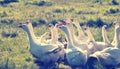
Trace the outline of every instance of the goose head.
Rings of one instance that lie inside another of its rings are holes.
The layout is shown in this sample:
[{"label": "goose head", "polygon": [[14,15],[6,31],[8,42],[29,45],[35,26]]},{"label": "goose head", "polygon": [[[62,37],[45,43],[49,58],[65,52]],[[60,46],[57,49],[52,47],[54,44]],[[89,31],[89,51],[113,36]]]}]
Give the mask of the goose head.
[{"label": "goose head", "polygon": [[64,22],[59,22],[59,24],[55,26],[61,29],[62,31],[67,32],[68,32],[66,25],[67,24],[63,21]]},{"label": "goose head", "polygon": [[61,25],[58,26],[62,31],[66,32],[67,31],[67,27],[66,29],[65,25],[63,25],[59,26]]},{"label": "goose head", "polygon": [[66,22],[71,23],[80,28],[79,23],[77,20],[78,19],[72,18],[66,20],[68,21]]},{"label": "goose head", "polygon": [[76,24],[77,23],[77,19],[73,18],[70,19],[71,23]]},{"label": "goose head", "polygon": [[75,18],[72,18],[68,19],[63,20],[67,22],[67,23],[71,23],[76,24],[76,22],[77,22]]},{"label": "goose head", "polygon": [[19,23],[19,27],[23,29],[24,31],[28,32],[30,28],[31,30],[33,27],[32,28],[32,23],[28,22],[24,22],[26,23]]},{"label": "goose head", "polygon": [[116,28],[120,27],[119,26],[119,24],[116,20],[114,23],[113,21],[113,26]]},{"label": "goose head", "polygon": [[107,25],[103,25],[102,29],[105,30],[107,30]]},{"label": "goose head", "polygon": [[66,20],[62,20],[61,23],[62,24],[66,27],[69,28],[71,28],[73,25],[69,22]]},{"label": "goose head", "polygon": [[54,25],[53,24],[49,24],[48,27],[51,31],[54,27]]}]

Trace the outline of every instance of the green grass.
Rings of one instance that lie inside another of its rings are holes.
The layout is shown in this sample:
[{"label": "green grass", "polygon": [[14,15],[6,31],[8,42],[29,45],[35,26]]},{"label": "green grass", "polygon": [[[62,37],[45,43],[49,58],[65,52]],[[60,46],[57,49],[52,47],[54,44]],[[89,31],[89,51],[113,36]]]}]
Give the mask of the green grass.
[{"label": "green grass", "polygon": [[[49,31],[47,27],[48,24],[55,20],[57,21],[61,19],[70,18],[77,18],[77,20],[81,23],[85,23],[91,19],[94,20],[101,18],[105,23],[109,24],[113,22],[113,21],[117,21],[120,22],[120,5],[113,5],[111,4],[111,0],[105,0],[107,1],[101,0],[102,4],[99,2],[94,2],[97,0],[74,0],[76,1],[70,0],[46,0],[46,4],[50,2],[52,5],[48,6],[50,5],[39,6],[35,4],[37,4],[41,1],[39,0],[21,0],[18,2],[12,3],[4,5],[0,5],[0,32],[2,35],[2,32],[11,33],[17,33],[18,35],[18,36],[14,38],[8,37],[7,38],[0,35],[0,67],[11,69],[37,69],[37,68],[33,63],[33,59],[34,59],[29,52],[29,45],[27,39],[26,33],[22,30],[17,27],[19,26],[17,26],[19,22],[23,22],[28,20],[32,22],[37,22],[38,24],[40,19],[45,20],[46,24],[44,25],[40,25],[34,28],[34,29],[36,36],[39,36],[43,34],[44,32]],[[101,28],[91,28],[91,31],[97,41],[102,41],[101,30]],[[110,27],[108,31],[108,36],[110,40],[111,41],[112,41],[114,34],[114,28],[112,27]],[[115,10],[118,9],[119,11],[115,13],[111,13],[110,11],[111,9]],[[60,69],[62,66],[62,68],[66,67],[64,65],[60,65]],[[119,4],[120,2],[120,0],[116,0],[118,1]],[[14,22],[9,22],[12,21]],[[1,1],[3,0],[0,0]]]}]

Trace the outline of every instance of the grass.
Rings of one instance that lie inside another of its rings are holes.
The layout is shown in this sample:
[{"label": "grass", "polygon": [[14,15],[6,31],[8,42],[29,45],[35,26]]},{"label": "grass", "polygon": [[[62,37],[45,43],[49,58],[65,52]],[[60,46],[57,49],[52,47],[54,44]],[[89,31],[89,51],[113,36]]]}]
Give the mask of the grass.
[{"label": "grass", "polygon": [[[113,23],[111,22],[116,21],[120,22],[120,16],[119,18],[120,12],[120,8],[119,10],[120,5],[114,5],[110,2],[112,2],[112,0],[107,0],[105,1],[101,0],[102,2],[103,3],[97,2],[95,1],[97,0],[74,0],[76,1],[70,0],[46,0],[46,4],[42,6],[40,6],[36,5],[40,3],[40,0],[21,0],[18,2],[10,3],[8,4],[0,5],[0,33],[4,32],[10,34],[15,33],[19,34],[16,37],[12,38],[9,36],[10,37],[5,37],[1,35],[0,36],[0,67],[11,69],[15,68],[16,69],[36,69],[38,68],[34,65],[33,60],[34,59],[29,52],[28,47],[29,47],[26,34],[23,30],[19,29],[17,25],[18,25],[19,22],[23,22],[27,20],[31,21],[32,22],[40,23],[39,20],[41,19],[45,21],[46,23],[41,25],[41,24],[35,27],[34,30],[36,35],[39,36],[43,34],[45,32],[50,30],[47,29],[47,25],[53,21],[55,20],[58,21],[61,19],[70,18],[77,18],[77,20],[81,23],[87,23],[90,19],[95,20],[99,18],[103,19],[101,20],[108,24]],[[91,28],[91,30],[96,40],[101,41],[102,41],[101,30],[101,28]],[[114,34],[114,28],[112,27],[111,26],[108,30],[108,36],[110,40],[111,41],[112,41]],[[113,13],[111,11],[112,8],[112,11],[116,11],[117,12]],[[120,0],[117,0],[118,3],[120,3]],[[62,67],[66,67],[63,65],[59,66]],[[47,5],[49,3],[52,5]],[[118,9],[118,11],[115,10]],[[3,0],[0,0],[1,1]]]}]

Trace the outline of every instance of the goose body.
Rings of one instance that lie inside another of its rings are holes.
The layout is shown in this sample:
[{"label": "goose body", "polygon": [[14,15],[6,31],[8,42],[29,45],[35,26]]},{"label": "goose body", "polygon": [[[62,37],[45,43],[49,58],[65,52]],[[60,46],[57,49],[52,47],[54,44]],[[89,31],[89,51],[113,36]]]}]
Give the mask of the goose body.
[{"label": "goose body", "polygon": [[71,66],[73,68],[79,67],[83,67],[85,64],[87,60],[87,56],[86,52],[74,45],[72,40],[71,39],[72,34],[71,36],[70,33],[66,27],[64,26],[60,27],[60,29],[66,34],[67,40],[68,43],[66,44],[68,45],[66,51],[66,58],[69,66]]},{"label": "goose body", "polygon": [[21,23],[20,26],[23,30],[27,33],[30,46],[30,53],[38,60],[43,63],[43,65],[46,69],[50,67],[48,66],[52,66],[50,65],[55,64],[56,61],[62,56],[64,55],[60,55],[64,53],[64,50],[61,48],[62,47],[54,44],[43,44],[39,42],[38,41],[35,36],[33,32],[32,24],[29,22],[25,22],[27,23]]},{"label": "goose body", "polygon": [[115,35],[116,37],[115,41],[116,40],[115,46],[116,44],[116,47],[110,47],[106,48],[101,51],[98,51],[91,55],[90,58],[94,58],[93,57],[97,59],[98,61],[99,62],[105,67],[108,69],[111,69],[111,67],[116,69],[116,68],[120,63],[120,58],[119,60],[120,56],[120,52],[119,45],[119,40],[118,36],[120,32],[120,28],[117,28],[115,31],[116,35]]},{"label": "goose body", "polygon": [[120,58],[119,60],[120,56],[119,53],[120,55],[120,49],[111,47],[110,47],[108,48],[107,48],[102,51],[98,51],[93,54],[92,53],[92,57],[93,57],[97,58],[98,62],[99,62],[105,67],[108,69],[111,69],[108,67],[111,67],[116,68],[119,63],[120,63]]}]

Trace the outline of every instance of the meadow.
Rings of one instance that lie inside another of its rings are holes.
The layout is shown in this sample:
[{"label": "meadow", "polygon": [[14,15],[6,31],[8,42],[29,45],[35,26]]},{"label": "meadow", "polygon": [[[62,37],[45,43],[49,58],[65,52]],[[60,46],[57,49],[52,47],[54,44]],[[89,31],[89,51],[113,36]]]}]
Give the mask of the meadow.
[{"label": "meadow", "polygon": [[[29,44],[28,42],[26,33],[21,29],[18,27],[18,23],[27,21],[28,19],[31,23],[32,22],[36,36],[40,36],[47,31],[51,31],[46,27],[51,23],[56,24],[59,20],[69,18],[74,18],[78,20],[82,28],[84,28],[86,25],[89,26],[92,33],[95,38],[96,41],[100,41],[104,40],[102,38],[101,28],[105,23],[108,27],[107,34],[109,38],[110,42],[111,41],[113,40],[114,32],[114,28],[112,25],[113,22],[116,21],[120,22],[120,0],[16,0],[15,2],[11,2],[12,0],[10,2],[6,2],[6,0],[0,0],[0,69],[38,69],[38,68],[34,63],[34,59],[30,53],[29,50]],[[60,65],[60,69],[68,69],[68,66],[62,65]],[[62,35],[62,31],[60,34]]]}]

